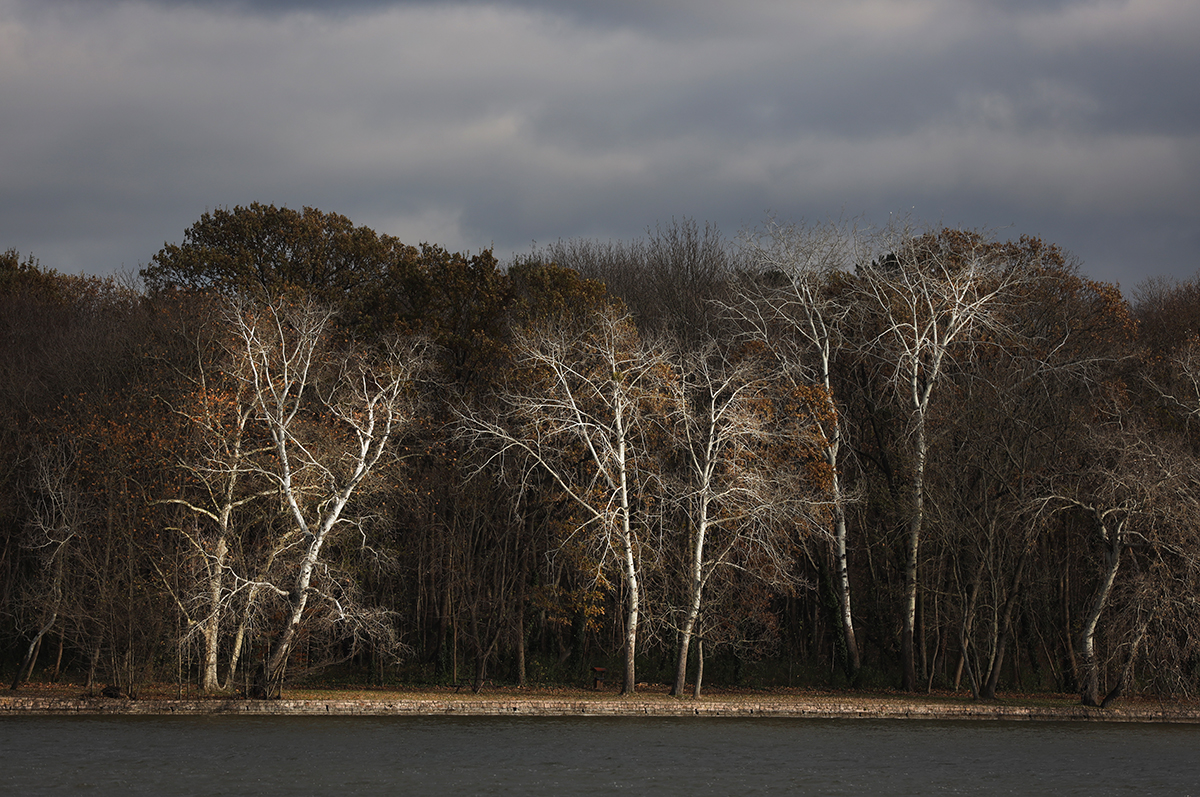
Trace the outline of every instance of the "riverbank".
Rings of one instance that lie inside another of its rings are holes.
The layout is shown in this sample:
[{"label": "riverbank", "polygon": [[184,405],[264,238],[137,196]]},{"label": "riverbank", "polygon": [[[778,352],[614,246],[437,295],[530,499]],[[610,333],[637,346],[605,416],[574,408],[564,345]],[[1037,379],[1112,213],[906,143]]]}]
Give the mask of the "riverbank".
[{"label": "riverbank", "polygon": [[14,694],[0,695],[0,717],[22,716],[123,715],[159,716],[222,715],[361,716],[440,716],[749,717],[875,719],[1146,722],[1200,723],[1200,705],[1138,700],[1125,701],[1107,709],[1083,707],[1073,696],[1024,696],[993,701],[975,701],[959,696],[926,696],[778,691],[771,692],[717,693],[698,699],[676,699],[653,689],[625,698],[612,691],[503,688],[477,694],[450,690],[292,690],[278,700],[253,700],[193,695],[168,696],[163,689],[149,690],[136,699],[99,697],[57,688],[39,688],[35,685]]}]

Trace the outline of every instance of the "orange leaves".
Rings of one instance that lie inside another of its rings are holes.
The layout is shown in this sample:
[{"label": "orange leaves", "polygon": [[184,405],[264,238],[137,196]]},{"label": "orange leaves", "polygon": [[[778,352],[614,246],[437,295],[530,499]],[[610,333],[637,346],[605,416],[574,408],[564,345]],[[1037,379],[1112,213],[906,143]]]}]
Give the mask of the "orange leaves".
[{"label": "orange leaves", "polygon": [[577,617],[581,619],[585,630],[589,632],[597,632],[601,630],[605,614],[605,589],[590,587],[565,588],[555,584],[534,587],[531,591],[530,599],[533,606],[546,613],[546,622],[563,627],[571,627]]}]

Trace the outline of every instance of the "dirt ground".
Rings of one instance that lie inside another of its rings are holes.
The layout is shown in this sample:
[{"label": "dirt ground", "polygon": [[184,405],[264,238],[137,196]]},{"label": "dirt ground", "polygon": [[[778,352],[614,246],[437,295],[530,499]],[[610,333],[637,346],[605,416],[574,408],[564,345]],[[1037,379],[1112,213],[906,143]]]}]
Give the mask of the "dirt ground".
[{"label": "dirt ground", "polygon": [[[1024,707],[1075,714],[1080,708],[1078,694],[1003,694],[993,701],[974,701],[969,692],[940,692],[909,694],[893,691],[840,691],[784,688],[761,689],[716,687],[704,691],[698,703],[689,695],[678,700],[670,697],[665,684],[639,684],[635,696],[621,697],[617,685],[603,684],[597,689],[540,686],[523,688],[487,683],[478,694],[467,687],[428,686],[350,687],[301,686],[285,689],[281,698],[286,701],[350,702],[425,701],[440,703],[463,701],[480,703],[604,702],[636,700],[640,703],[742,704],[770,707],[837,705],[885,706],[918,705],[923,714],[936,714],[939,706],[944,706],[947,714],[958,714],[969,706]],[[0,700],[18,699],[69,700],[101,699],[100,687],[90,690],[73,683],[27,682],[16,691],[0,690]],[[134,696],[141,701],[226,701],[242,697],[235,693],[202,694],[195,685],[158,683],[143,685]],[[1115,709],[1142,712],[1177,711],[1200,714],[1200,702],[1165,700],[1135,696],[1117,701]]]}]

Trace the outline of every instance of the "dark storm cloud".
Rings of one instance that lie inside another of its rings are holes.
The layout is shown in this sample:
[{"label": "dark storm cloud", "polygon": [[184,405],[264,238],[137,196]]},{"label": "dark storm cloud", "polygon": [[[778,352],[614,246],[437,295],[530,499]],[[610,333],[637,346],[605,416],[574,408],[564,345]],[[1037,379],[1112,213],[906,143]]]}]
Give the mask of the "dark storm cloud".
[{"label": "dark storm cloud", "polygon": [[47,265],[104,272],[143,263],[208,208],[259,201],[320,207],[409,240],[508,253],[562,236],[637,236],[657,221],[684,215],[717,222],[729,234],[771,212],[790,219],[862,214],[876,222],[903,211],[930,222],[999,228],[999,235],[1040,234],[1077,252],[1090,273],[1130,285],[1151,274],[1191,275],[1200,264],[1200,82],[1195,81],[1200,12],[1192,2],[961,2],[916,0],[804,3],[769,0],[648,0],[603,3],[524,0],[496,3],[356,2],[332,4],[294,0],[180,0],[97,2],[0,0],[0,247],[34,251]]}]

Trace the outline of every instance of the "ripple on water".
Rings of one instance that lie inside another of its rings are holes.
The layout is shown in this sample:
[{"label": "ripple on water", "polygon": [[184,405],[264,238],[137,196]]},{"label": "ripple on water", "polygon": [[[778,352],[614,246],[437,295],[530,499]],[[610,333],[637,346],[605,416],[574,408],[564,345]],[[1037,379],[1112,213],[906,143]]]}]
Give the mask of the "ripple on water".
[{"label": "ripple on water", "polygon": [[671,795],[791,793],[836,794],[970,793],[975,794],[1200,794],[1200,727],[1188,725],[967,721],[830,720],[703,718],[629,718],[259,717],[199,716],[195,717],[14,717],[0,722],[0,794],[56,794],[81,791],[91,794],[370,794],[415,791],[450,794],[589,795],[623,791]]}]

